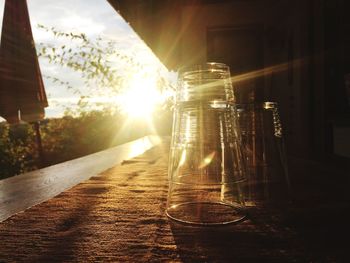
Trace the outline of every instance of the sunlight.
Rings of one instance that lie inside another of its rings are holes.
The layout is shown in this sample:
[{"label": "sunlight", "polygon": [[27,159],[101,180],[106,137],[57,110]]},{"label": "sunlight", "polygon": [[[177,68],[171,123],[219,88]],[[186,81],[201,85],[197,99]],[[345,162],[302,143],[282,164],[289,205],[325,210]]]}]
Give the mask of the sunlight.
[{"label": "sunlight", "polygon": [[151,116],[157,105],[163,102],[163,97],[157,89],[156,84],[156,78],[149,78],[135,77],[131,82],[130,87],[124,93],[120,95],[117,103],[120,107],[122,112],[123,112],[132,118],[147,118]]},{"label": "sunlight", "polygon": [[153,146],[160,143],[161,141],[160,137],[156,136],[147,136],[133,142],[132,143],[129,148],[128,158],[126,159],[130,159],[143,153],[147,150],[151,148]]}]

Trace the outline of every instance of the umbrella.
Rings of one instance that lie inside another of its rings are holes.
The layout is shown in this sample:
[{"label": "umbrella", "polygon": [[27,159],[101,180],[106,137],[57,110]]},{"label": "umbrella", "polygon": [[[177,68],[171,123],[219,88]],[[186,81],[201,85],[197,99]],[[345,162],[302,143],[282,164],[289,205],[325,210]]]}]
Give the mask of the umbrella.
[{"label": "umbrella", "polygon": [[23,121],[33,123],[36,131],[39,155],[43,158],[39,125],[39,121],[45,117],[44,108],[48,106],[46,95],[34,43],[26,0],[6,0],[5,5],[2,30],[0,50],[0,115],[4,118],[11,124]]}]

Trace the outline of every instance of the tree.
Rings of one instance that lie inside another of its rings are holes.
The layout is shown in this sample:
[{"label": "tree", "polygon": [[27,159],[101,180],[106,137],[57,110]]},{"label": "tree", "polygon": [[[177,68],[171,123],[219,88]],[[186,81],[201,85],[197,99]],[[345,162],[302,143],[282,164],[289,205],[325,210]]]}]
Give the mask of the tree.
[{"label": "tree", "polygon": [[[144,66],[131,55],[125,53],[118,49],[115,41],[98,36],[94,39],[88,38],[86,34],[82,33],[63,32],[54,27],[47,27],[43,25],[38,25],[39,28],[48,32],[57,40],[55,44],[38,43],[38,55],[47,60],[52,64],[68,68],[80,74],[86,87],[90,88],[90,94],[98,95],[109,94],[109,96],[114,96],[123,92],[128,87],[128,83],[133,76],[142,73],[147,76]],[[44,76],[52,81],[61,84],[68,89],[72,90],[81,97],[78,105],[83,111],[88,109],[91,104],[89,100],[91,96],[85,94],[81,94],[77,88],[72,86],[70,82],[63,79],[57,76]],[[159,68],[155,73],[157,76],[157,88],[161,91],[172,88],[167,79],[162,73]],[[116,64],[120,65],[119,68]],[[96,106],[102,106],[101,104]]]}]

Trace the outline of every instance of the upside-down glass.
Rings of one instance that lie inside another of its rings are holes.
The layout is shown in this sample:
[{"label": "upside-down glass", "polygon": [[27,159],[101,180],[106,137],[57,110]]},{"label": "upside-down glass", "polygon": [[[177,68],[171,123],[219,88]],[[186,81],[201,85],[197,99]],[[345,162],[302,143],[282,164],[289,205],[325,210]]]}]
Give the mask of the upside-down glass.
[{"label": "upside-down glass", "polygon": [[190,67],[180,71],[174,113],[174,118],[169,163],[169,189],[166,213],[172,219],[185,223],[205,225],[217,225],[238,222],[244,218],[244,198],[242,190],[242,184],[245,179],[245,168],[241,142],[235,121],[236,116],[233,91],[231,83],[229,69],[226,65],[217,63],[208,63],[204,65]]},{"label": "upside-down glass", "polygon": [[248,206],[275,204],[284,204],[290,200],[290,190],[291,192],[286,156],[282,134],[282,127],[279,115],[277,103],[273,102],[264,102],[262,103],[257,103],[237,104],[237,119],[239,126],[246,159],[247,171],[247,177],[245,193],[247,207]]}]

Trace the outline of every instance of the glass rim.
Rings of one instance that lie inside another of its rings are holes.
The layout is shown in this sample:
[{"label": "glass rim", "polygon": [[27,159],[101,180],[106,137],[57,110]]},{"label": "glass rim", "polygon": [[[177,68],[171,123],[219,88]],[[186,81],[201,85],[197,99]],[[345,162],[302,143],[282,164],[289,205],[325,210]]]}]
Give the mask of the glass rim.
[{"label": "glass rim", "polygon": [[[178,222],[183,224],[203,226],[222,226],[232,224],[237,224],[244,221],[247,217],[244,204],[240,205],[223,202],[215,201],[210,202],[208,201],[191,201],[187,202],[183,202],[167,207],[165,211],[166,215],[171,219]],[[209,222],[211,221],[200,221],[189,218],[184,218],[180,216],[175,215],[171,212],[175,211],[181,207],[188,205],[192,205],[192,204],[196,205],[197,204],[204,204],[224,206],[231,210],[229,214],[233,218],[228,218],[224,220],[220,220]],[[234,210],[237,214],[233,213]]]},{"label": "glass rim", "polygon": [[265,110],[272,109],[277,109],[278,107],[278,103],[276,102],[268,101],[266,102],[260,102],[242,103],[236,103],[235,105],[238,110],[246,110],[263,109],[267,109]]},{"label": "glass rim", "polygon": [[230,72],[230,70],[229,66],[223,63],[219,62],[207,62],[205,63],[189,65],[186,65],[181,67],[177,70],[178,76],[180,76],[188,72],[197,72],[209,70],[220,70],[228,72]]}]

